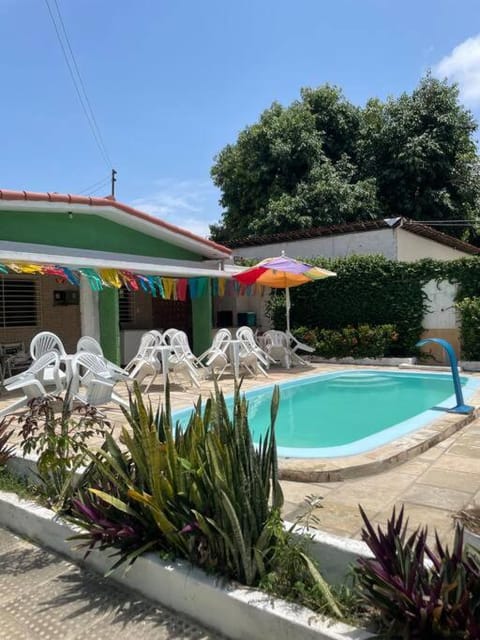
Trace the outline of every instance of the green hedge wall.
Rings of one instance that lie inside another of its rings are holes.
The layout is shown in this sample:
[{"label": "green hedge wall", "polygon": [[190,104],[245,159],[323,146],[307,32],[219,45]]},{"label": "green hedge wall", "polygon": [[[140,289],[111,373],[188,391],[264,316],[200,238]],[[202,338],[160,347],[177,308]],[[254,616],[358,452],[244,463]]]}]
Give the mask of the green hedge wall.
[{"label": "green hedge wall", "polygon": [[471,298],[467,297],[456,305],[460,312],[462,320],[461,333],[462,355],[467,360],[480,361],[480,297]]},{"label": "green hedge wall", "polygon": [[[395,262],[380,256],[352,256],[345,258],[326,259],[320,258],[305,261],[336,272],[337,276],[291,289],[292,308],[291,313],[292,327],[304,326],[313,328],[340,329],[349,325],[367,324],[371,325],[394,324],[400,338],[390,349],[389,355],[411,355],[422,332],[422,321],[430,303],[421,289],[430,280],[448,280],[459,285],[457,300],[480,295],[480,258],[476,257],[444,262],[428,259],[412,263]],[[273,292],[268,305],[268,311],[276,327],[285,328],[284,291],[278,290]]]}]

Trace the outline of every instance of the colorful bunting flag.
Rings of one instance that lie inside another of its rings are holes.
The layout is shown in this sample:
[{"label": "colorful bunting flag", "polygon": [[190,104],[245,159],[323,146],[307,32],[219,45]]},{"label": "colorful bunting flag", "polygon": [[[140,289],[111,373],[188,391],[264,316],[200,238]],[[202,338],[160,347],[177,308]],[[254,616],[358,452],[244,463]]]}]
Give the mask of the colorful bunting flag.
[{"label": "colorful bunting flag", "polygon": [[[137,291],[141,289],[155,297],[159,296],[164,299],[186,301],[189,293],[191,300],[207,294],[209,277],[181,278],[176,278],[137,274],[128,271],[113,269],[105,269],[81,268],[75,270],[59,265],[41,265],[13,262],[5,264],[0,264],[0,274],[16,273],[34,275],[49,275],[58,278],[59,282],[68,281],[71,285],[80,286],[80,275],[84,275],[93,291],[100,291],[105,287],[111,287],[119,289],[123,286],[130,291]],[[246,286],[236,281],[223,277],[211,279],[212,294],[219,297],[245,295],[264,295],[265,287],[258,284]]]}]

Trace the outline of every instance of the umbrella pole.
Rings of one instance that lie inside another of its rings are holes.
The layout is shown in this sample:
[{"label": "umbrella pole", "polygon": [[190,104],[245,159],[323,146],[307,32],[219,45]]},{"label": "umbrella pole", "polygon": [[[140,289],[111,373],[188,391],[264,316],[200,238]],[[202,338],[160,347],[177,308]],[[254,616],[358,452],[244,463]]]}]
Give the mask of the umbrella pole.
[{"label": "umbrella pole", "polygon": [[286,327],[287,333],[290,333],[290,309],[291,305],[289,288],[287,286],[286,291]]}]

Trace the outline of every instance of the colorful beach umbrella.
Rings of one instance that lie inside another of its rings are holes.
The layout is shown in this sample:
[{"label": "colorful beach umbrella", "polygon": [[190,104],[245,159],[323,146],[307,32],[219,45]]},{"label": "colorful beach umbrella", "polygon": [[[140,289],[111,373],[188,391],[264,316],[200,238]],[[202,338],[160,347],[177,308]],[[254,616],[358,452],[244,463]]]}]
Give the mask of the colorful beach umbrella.
[{"label": "colorful beach umbrella", "polygon": [[286,292],[286,317],[287,331],[290,332],[290,306],[291,308],[289,288],[336,275],[336,273],[318,267],[312,266],[292,258],[285,256],[282,252],[281,256],[264,259],[256,265],[232,277],[244,285],[250,285],[256,283],[274,288],[285,288]]}]

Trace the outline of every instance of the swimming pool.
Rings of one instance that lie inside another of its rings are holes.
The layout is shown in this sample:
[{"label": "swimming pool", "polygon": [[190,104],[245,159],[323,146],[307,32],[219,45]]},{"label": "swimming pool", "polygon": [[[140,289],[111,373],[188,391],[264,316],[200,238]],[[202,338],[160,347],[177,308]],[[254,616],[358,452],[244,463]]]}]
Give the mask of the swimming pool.
[{"label": "swimming pool", "polygon": [[[278,455],[282,457],[315,458],[344,456],[353,455],[371,450],[419,428],[440,417],[443,411],[456,405],[451,374],[429,373],[366,371],[337,372],[312,376],[291,381],[280,383],[280,403],[276,427]],[[273,385],[246,392],[249,405],[249,423],[255,442],[269,425]],[[480,380],[462,375],[461,380],[465,400],[480,386]],[[191,410],[184,410],[175,414],[174,418],[184,422]]]}]

